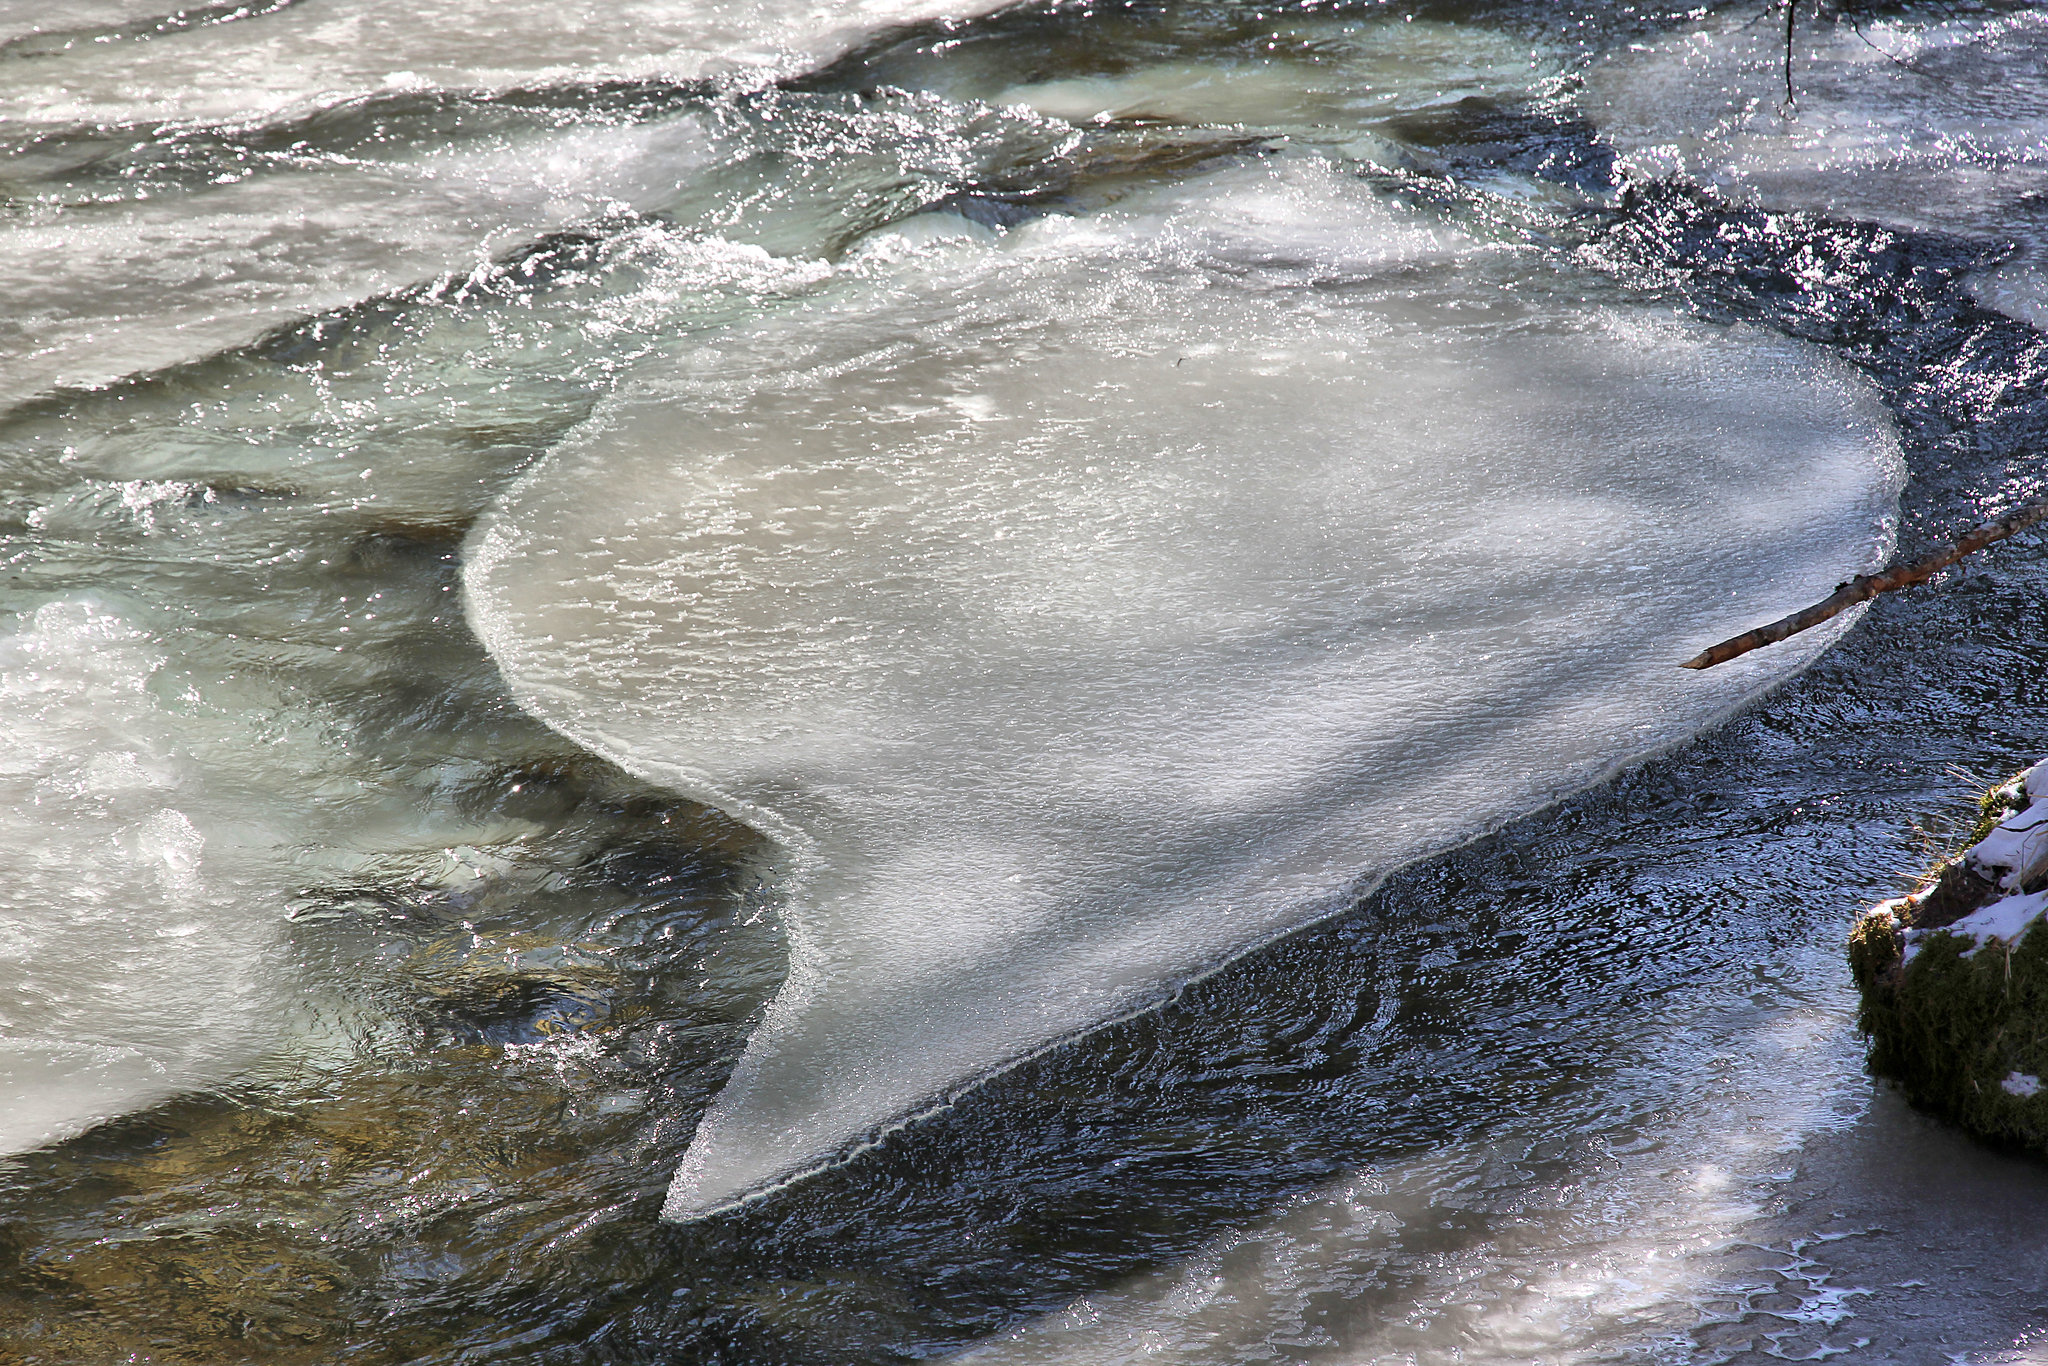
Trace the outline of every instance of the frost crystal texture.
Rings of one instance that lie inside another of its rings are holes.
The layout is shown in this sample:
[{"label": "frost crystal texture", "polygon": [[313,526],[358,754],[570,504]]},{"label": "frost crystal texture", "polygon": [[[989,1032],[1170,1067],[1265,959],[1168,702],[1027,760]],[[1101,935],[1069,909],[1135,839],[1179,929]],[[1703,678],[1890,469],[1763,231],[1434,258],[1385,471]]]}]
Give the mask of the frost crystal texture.
[{"label": "frost crystal texture", "polygon": [[1389,207],[1348,176],[1285,160],[1231,172],[1091,220],[1041,220],[992,244],[960,231],[876,243],[830,287],[646,376],[517,485],[471,537],[466,577],[472,620],[524,705],[619,765],[750,820],[788,846],[789,977],[687,1152],[665,1209],[675,1219],[716,1211],[812,1169],[1007,1064],[1128,1012],[1262,942],[1347,905],[1379,873],[1496,825],[1698,729],[1824,647],[1806,638],[1703,676],[1675,667],[1693,649],[1799,604],[1882,553],[1898,474],[1885,419],[1862,385],[1799,344],[1587,300],[1592,284]]}]

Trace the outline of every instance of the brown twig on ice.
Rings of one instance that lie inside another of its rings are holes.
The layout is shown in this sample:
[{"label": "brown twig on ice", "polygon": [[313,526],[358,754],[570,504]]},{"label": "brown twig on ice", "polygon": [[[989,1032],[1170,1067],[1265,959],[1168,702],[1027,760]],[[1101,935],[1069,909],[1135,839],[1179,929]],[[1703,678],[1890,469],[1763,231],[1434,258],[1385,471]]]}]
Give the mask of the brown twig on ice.
[{"label": "brown twig on ice", "polygon": [[1826,599],[1789,616],[1726,640],[1684,662],[1683,667],[1696,670],[1712,667],[1810,628],[1880,594],[1924,582],[1940,570],[1987,545],[2009,537],[2048,518],[2048,502],[2021,507],[2000,519],[1979,525],[1951,545],[1909,564],[1894,566],[1871,575],[1860,575],[1841,585]]}]

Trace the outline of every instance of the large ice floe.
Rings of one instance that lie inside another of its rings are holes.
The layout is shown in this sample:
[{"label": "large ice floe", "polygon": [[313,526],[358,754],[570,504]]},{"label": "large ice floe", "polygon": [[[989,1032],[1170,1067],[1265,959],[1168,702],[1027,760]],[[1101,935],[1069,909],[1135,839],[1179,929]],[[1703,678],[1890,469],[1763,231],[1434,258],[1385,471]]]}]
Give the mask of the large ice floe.
[{"label": "large ice floe", "polygon": [[1681,176],[1739,199],[1916,229],[1944,230],[2018,241],[2023,256],[1975,283],[1984,303],[2038,325],[2048,324],[2048,16],[2039,10],[1938,12],[1932,22],[1910,15],[1860,17],[1852,13],[1798,24],[1793,37],[1792,101],[1786,102],[1785,30],[1750,7],[1726,11],[1688,30],[1613,55],[1588,71],[1585,111],[1624,153],[1624,164],[1636,177]]},{"label": "large ice floe", "polygon": [[1524,248],[1485,243],[1385,198],[1334,162],[1285,155],[1225,169],[1082,218],[1042,218],[999,236],[932,214],[871,240],[825,288],[648,369],[513,488],[470,536],[465,577],[471,619],[524,706],[626,770],[737,814],[785,845],[789,974],[687,1152],[665,1206],[672,1219],[715,1212],[827,1163],[1005,1065],[1129,1012],[1273,937],[1348,905],[1380,873],[1514,817],[1698,729],[1814,658],[1825,632],[1702,675],[1675,666],[1697,646],[1779,613],[1885,553],[1900,471],[1884,413],[1855,376],[1801,344],[1614,301],[1597,280]]}]

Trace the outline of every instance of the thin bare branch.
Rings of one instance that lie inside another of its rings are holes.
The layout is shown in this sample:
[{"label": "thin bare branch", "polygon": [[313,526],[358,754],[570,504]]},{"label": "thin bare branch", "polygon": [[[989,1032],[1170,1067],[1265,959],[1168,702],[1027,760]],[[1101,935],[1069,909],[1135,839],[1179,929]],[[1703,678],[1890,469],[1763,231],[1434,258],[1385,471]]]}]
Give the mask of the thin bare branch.
[{"label": "thin bare branch", "polygon": [[1783,60],[1783,74],[1785,90],[1785,109],[1789,111],[1795,104],[1793,77],[1794,28],[1796,15],[1797,0],[1785,0],[1785,26]]},{"label": "thin bare branch", "polygon": [[1999,519],[1979,525],[1947,547],[1906,565],[1896,565],[1871,575],[1859,575],[1838,587],[1829,597],[1798,612],[1715,645],[1683,663],[1682,667],[1698,670],[1714,666],[1806,630],[1880,594],[1922,583],[1944,568],[1989,545],[2048,519],[2048,502],[2026,505]]}]

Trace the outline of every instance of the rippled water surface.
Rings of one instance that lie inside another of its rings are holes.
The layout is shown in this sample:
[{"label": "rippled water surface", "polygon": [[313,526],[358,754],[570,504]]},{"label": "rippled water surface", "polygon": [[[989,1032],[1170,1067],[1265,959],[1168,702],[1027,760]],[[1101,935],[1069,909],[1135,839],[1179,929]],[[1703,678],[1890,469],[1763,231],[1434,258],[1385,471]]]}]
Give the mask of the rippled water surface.
[{"label": "rippled water surface", "polygon": [[[1793,106],[1759,6],[1667,13],[1626,5],[708,5],[416,7],[347,0],[161,10],[129,3],[0,9],[0,939],[0,1357],[27,1362],[1018,1362],[2030,1360],[2048,1320],[2048,1169],[1944,1132],[1864,1077],[1841,935],[1968,824],[1975,788],[2042,754],[2046,546],[2025,538],[1681,705],[1650,692],[1713,624],[1797,607],[1896,543],[1910,553],[2038,491],[2048,412],[2038,294],[2041,15],[2027,6],[1901,5],[1798,18]],[[1091,918],[1003,919],[1002,984],[891,1021],[880,1117],[954,1097],[833,1168],[693,1223],[662,1222],[663,1197],[707,1112],[745,1140],[770,1004],[809,951],[817,867],[890,869],[884,926],[960,910],[1030,834],[1100,884],[1103,829],[1154,854],[1185,834],[1180,781],[1205,762],[1204,801],[1257,773],[1314,772],[1344,799],[1285,801],[1230,848],[1256,865],[1277,847],[1334,914],[1280,939],[1204,908],[1230,858],[1180,850],[1146,892],[1177,936],[1099,958],[1169,994],[1151,1010],[1081,999],[1075,973],[1004,996]],[[573,634],[474,633],[476,524],[630,571],[655,604],[683,575],[736,623],[805,624],[761,595],[803,588],[730,522],[756,475],[726,458],[762,434],[831,446],[811,546],[862,507],[886,534],[817,564],[832,593],[802,649],[681,645],[565,572],[513,585]],[[937,713],[906,768],[770,746],[826,681],[896,727]],[[1421,625],[1378,643],[1392,690],[1346,692],[1344,603],[1400,588]],[[1006,750],[915,671],[971,655],[1039,730]],[[1087,817],[1061,743],[1091,725],[1088,753],[1139,755],[1115,823]],[[1424,530],[1412,560],[1469,571],[1480,635],[1375,548]],[[1329,765],[1344,729],[1304,697],[1389,716],[1371,772]],[[1301,491],[1332,432],[1365,541]],[[970,559],[1002,534],[1060,572],[1023,585]],[[1162,632],[1200,629],[1235,653],[1151,668]],[[1544,680],[1565,638],[1577,671],[1488,708],[1489,670]],[[636,560],[604,528],[633,509],[665,554]],[[957,866],[898,858],[905,829],[970,851]],[[1588,509],[1624,490],[1662,540]],[[1128,624],[1130,653],[1072,634],[1074,620]],[[931,582],[976,590],[974,612],[919,606]],[[1192,508],[1188,542],[1162,543],[1155,507]],[[1170,745],[1129,720],[1163,687]],[[1292,725],[1229,730],[1250,697]],[[1052,647],[988,624],[1052,620]]]}]

